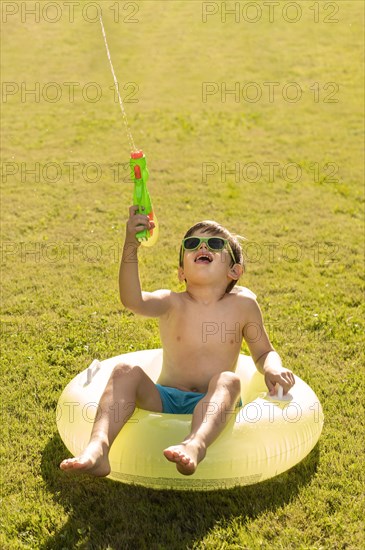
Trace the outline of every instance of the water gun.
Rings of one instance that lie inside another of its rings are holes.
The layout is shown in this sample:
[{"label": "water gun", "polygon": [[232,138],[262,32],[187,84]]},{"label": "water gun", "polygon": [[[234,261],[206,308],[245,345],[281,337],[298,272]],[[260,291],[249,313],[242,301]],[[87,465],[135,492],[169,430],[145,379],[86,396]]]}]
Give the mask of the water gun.
[{"label": "water gun", "polygon": [[141,244],[147,247],[153,246],[156,242],[158,238],[158,222],[153,210],[152,204],[147,187],[147,183],[149,176],[149,174],[146,163],[146,158],[142,150],[131,152],[130,164],[132,181],[134,181],[133,204],[139,206],[138,213],[147,215],[151,221],[155,222],[155,228],[150,230],[145,229],[137,233],[136,237]]}]

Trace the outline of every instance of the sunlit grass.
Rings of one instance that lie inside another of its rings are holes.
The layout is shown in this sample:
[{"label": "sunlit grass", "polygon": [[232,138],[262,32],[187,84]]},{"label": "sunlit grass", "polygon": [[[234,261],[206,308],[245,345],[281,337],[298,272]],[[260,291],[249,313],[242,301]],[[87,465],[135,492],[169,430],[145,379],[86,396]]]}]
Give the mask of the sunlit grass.
[{"label": "sunlit grass", "polygon": [[[330,11],[320,11],[320,22],[315,23],[307,2],[300,2],[304,16],[294,25],[278,17],[272,24],[265,18],[254,24],[221,21],[220,13],[202,24],[200,2],[138,1],[138,24],[115,23],[109,2],[103,2],[104,20],[118,79],[138,85],[137,102],[125,104],[136,144],[148,154],[151,193],[160,223],[160,240],[153,249],[140,251],[140,268],[144,289],[182,288],[177,279],[179,241],[187,228],[200,219],[215,219],[246,238],[247,272],[240,283],[256,292],[272,341],[286,364],[313,387],[324,407],[325,427],[317,448],[299,465],[279,477],[251,487],[210,494],[161,493],[102,480],[72,479],[58,471],[58,464],[68,453],[56,432],[55,415],[56,402],[65,384],[96,357],[103,359],[129,351],[160,346],[157,321],[134,317],[118,303],[117,273],[126,217],[132,194],[126,163],[130,153],[119,110],[110,88],[112,81],[98,24],[87,23],[77,11],[72,24],[65,15],[55,24],[14,15],[3,26],[2,79],[20,86],[3,104],[3,159],[2,224],[3,251],[2,454],[2,507],[0,545],[3,549],[48,548],[142,549],[225,548],[357,549],[362,547],[363,391],[363,161],[360,118],[362,111],[362,2],[351,1],[329,3],[340,7],[335,24],[322,21]],[[284,85],[296,81],[304,92],[300,101],[291,104],[283,95]],[[244,101],[242,87],[252,81],[264,91],[262,101]],[[63,93],[59,102],[45,101],[41,92],[50,81],[58,83]],[[81,90],[95,81],[103,92],[98,103],[85,100]],[[222,103],[221,92],[224,81],[230,90],[239,82],[240,100],[229,94]],[[202,100],[203,82],[216,82],[219,92]],[[269,102],[264,82],[279,82],[274,102]],[[337,83],[336,103],[325,102],[329,82]],[[39,82],[40,95],[21,95],[21,82],[30,90]],[[77,82],[73,103],[68,99],[66,82]]]}]

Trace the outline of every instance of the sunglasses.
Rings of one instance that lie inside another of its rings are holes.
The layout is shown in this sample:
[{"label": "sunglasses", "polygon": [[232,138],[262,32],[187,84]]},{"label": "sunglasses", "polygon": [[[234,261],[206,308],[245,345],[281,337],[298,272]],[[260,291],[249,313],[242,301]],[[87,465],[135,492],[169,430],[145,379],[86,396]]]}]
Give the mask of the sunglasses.
[{"label": "sunglasses", "polygon": [[183,239],[182,244],[180,262],[182,265],[183,261],[183,253],[185,249],[190,251],[198,249],[202,242],[206,244],[208,249],[214,252],[222,251],[225,247],[229,252],[234,264],[238,263],[235,258],[231,247],[229,243],[226,239],[219,237],[207,237],[209,238],[191,236]]}]

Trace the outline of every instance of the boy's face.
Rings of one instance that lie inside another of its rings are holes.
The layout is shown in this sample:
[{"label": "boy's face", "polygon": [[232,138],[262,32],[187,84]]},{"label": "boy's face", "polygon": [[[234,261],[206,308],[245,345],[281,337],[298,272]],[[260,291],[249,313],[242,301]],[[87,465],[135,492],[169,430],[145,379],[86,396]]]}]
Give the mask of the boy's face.
[{"label": "boy's face", "polygon": [[[207,243],[203,241],[198,244],[197,248],[191,249],[183,249],[182,267],[179,268],[179,280],[188,282],[186,283],[221,285],[223,280],[227,287],[231,279],[238,280],[242,273],[242,266],[232,261],[232,253],[227,243],[222,250],[216,249],[217,242],[212,241]],[[200,237],[205,239],[214,238],[224,239],[223,235],[215,234],[214,235],[201,231],[197,231],[189,237]]]}]

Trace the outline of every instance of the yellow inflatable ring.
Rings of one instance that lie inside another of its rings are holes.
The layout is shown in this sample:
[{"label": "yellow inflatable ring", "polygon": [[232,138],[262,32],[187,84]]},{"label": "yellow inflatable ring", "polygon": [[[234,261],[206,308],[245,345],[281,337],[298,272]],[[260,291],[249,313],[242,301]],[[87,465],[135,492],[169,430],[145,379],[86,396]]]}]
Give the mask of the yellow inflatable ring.
[{"label": "yellow inflatable ring", "polygon": [[[236,371],[241,380],[241,396],[243,405],[231,419],[222,433],[209,448],[206,457],[192,476],[183,476],[177,471],[175,466],[165,458],[162,452],[168,446],[179,443],[190,431],[191,415],[184,415],[157,413],[136,409],[132,417],[118,435],[110,450],[111,479],[158,489],[195,490],[213,490],[257,483],[284,472],[302,460],[314,447],[320,436],[323,424],[323,412],[319,400],[309,386],[298,377],[289,395],[281,399],[269,399],[263,376],[257,371],[251,358],[240,354]],[[57,425],[62,440],[73,455],[79,455],[88,443],[99,400],[114,367],[121,362],[141,367],[155,382],[160,374],[162,359],[162,349],[127,353],[101,362],[95,361],[90,367],[79,374],[67,385],[60,397],[57,409]]]}]

